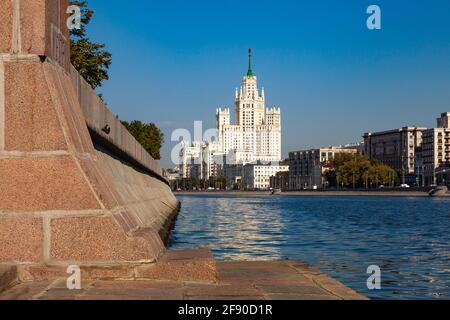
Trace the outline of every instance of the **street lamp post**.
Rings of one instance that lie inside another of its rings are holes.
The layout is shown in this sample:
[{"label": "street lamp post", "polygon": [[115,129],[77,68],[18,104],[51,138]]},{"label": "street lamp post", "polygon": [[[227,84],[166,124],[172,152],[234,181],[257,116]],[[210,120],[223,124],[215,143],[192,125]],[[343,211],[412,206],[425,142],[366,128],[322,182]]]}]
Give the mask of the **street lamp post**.
[{"label": "street lamp post", "polygon": [[422,186],[425,187],[425,176],[424,165],[422,165]]},{"label": "street lamp post", "polygon": [[338,191],[339,189],[339,179],[340,175],[339,177],[339,171],[336,171],[336,186]]},{"label": "street lamp post", "polygon": [[443,185],[446,186],[445,176],[446,172],[446,169],[443,169],[442,174]]},{"label": "street lamp post", "polygon": [[377,167],[376,174],[376,187],[378,190],[379,186],[379,180],[378,173],[378,169]]},{"label": "street lamp post", "polygon": [[366,170],[365,175],[365,181],[366,189],[368,189],[368,173]]},{"label": "street lamp post", "polygon": [[437,185],[437,181],[436,170],[436,165],[434,162],[433,167],[433,184],[436,185]]}]

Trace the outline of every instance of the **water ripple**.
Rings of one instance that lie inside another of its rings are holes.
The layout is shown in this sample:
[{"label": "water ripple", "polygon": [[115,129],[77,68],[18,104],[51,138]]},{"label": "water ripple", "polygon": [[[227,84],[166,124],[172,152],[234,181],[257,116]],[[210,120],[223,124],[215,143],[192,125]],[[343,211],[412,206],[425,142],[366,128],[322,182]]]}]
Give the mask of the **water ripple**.
[{"label": "water ripple", "polygon": [[[182,208],[172,235],[171,248],[183,248],[205,246],[210,247],[217,259],[236,260],[274,260],[287,259],[304,261],[373,299],[450,299],[450,199],[414,198],[324,197],[251,197],[181,196]],[[382,291],[369,291],[366,286],[367,275],[366,270],[369,265],[379,265],[382,271]]]}]

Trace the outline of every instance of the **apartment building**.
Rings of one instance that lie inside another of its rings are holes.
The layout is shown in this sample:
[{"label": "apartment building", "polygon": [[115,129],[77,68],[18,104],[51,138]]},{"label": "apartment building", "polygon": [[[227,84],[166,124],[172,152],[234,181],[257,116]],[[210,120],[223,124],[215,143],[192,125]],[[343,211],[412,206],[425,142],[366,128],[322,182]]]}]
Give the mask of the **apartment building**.
[{"label": "apartment building", "polygon": [[422,147],[423,132],[427,129],[414,126],[410,126],[392,130],[364,134],[364,154],[372,160],[377,160],[397,171],[402,178],[402,182],[414,184],[417,180],[416,151]]},{"label": "apartment building", "polygon": [[289,190],[299,190],[319,188],[323,188],[325,182],[324,175],[327,169],[326,166],[330,160],[334,159],[335,155],[339,153],[351,153],[355,154],[359,151],[357,146],[351,147],[348,146],[344,147],[336,147],[302,150],[289,153]]},{"label": "apartment building", "polygon": [[437,120],[437,128],[428,129],[424,131],[423,136],[422,149],[421,156],[423,180],[425,185],[450,185],[450,112],[440,114],[442,115]]}]

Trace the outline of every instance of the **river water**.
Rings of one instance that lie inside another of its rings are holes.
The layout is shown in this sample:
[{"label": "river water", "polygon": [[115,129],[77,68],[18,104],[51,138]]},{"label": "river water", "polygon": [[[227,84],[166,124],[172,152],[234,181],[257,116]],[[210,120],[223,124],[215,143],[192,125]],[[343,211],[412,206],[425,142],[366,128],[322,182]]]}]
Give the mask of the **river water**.
[{"label": "river water", "polygon": [[[183,205],[172,234],[171,248],[176,249],[204,246],[210,248],[218,260],[299,260],[307,263],[372,299],[450,299],[450,199],[377,197],[285,197],[281,196],[263,197],[234,197],[210,195],[178,196]],[[367,290],[367,268],[373,264],[381,268],[381,290]]]}]

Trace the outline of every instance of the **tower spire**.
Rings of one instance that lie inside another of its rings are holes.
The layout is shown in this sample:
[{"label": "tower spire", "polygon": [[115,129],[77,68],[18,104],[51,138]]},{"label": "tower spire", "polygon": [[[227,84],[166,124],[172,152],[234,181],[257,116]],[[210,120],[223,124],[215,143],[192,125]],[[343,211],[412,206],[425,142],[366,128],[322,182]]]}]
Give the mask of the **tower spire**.
[{"label": "tower spire", "polygon": [[249,48],[248,53],[249,60],[248,65],[249,63],[248,68],[247,76],[249,77],[253,76],[252,66],[251,64],[252,50],[253,49]]}]

